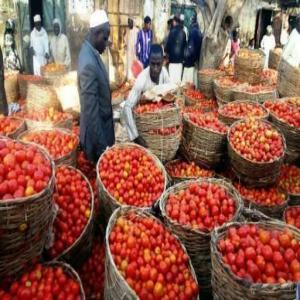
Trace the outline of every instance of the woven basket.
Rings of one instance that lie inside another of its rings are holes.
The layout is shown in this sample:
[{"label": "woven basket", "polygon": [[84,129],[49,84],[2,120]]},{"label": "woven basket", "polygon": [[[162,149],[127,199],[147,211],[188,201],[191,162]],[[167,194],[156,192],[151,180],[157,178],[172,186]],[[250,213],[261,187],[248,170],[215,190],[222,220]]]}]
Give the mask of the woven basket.
[{"label": "woven basket", "polygon": [[[232,117],[225,115],[222,112],[222,108],[224,107],[220,106],[218,110],[218,116],[220,120],[221,121],[225,124],[229,126],[230,126],[235,122],[239,120],[241,120],[246,118],[248,117],[242,118],[236,117]],[[259,119],[263,119],[267,120],[269,116],[267,109],[266,109],[261,105],[257,103],[258,106],[264,111],[264,115],[260,117],[255,117]],[[253,101],[248,101],[236,100],[238,101],[234,101],[234,103],[249,103],[249,104]]]},{"label": "woven basket", "polygon": [[[26,130],[26,126],[25,121],[21,120],[20,126],[14,131],[7,134],[6,136],[9,138],[13,139],[17,139],[17,138],[20,134]],[[7,118],[12,119],[16,119],[20,120],[18,118],[12,117],[7,117]]]},{"label": "woven basket", "polygon": [[282,53],[282,49],[281,48],[277,48],[273,50],[270,50],[269,57],[269,68],[272,69],[277,70],[279,66],[281,58]]},{"label": "woven basket", "polygon": [[234,100],[246,100],[258,102],[261,104],[265,101],[267,100],[274,99],[278,98],[276,87],[269,91],[263,91],[255,93],[251,93],[244,91],[243,92],[243,87],[239,87],[233,90],[233,96]]},{"label": "woven basket", "polygon": [[[240,84],[236,84],[231,86],[225,86],[221,84],[220,79],[225,78],[227,77],[222,77],[217,79],[216,79],[213,81],[214,91],[216,97],[218,101],[224,102],[227,103],[233,101],[233,89],[237,88],[236,87],[236,86],[240,86]],[[227,76],[228,79],[232,79],[234,77],[232,76]]]},{"label": "woven basket", "polygon": [[[184,91],[183,96],[184,97],[186,106],[194,106],[200,104],[201,104],[201,100],[198,100],[193,98],[186,95],[186,91]],[[204,98],[203,101],[205,100]]]},{"label": "woven basket", "polygon": [[[239,180],[250,186],[254,186],[258,187],[275,184],[276,181],[280,172],[280,168],[283,162],[286,149],[286,146],[284,137],[281,133],[284,148],[283,155],[277,159],[271,162],[253,162],[243,157],[239,154],[236,151],[231,145],[230,138],[230,134],[235,125],[244,121],[242,120],[234,123],[230,128],[227,135],[227,142],[228,153],[232,169]],[[274,129],[274,125],[273,125],[267,121],[262,121],[270,124]]]},{"label": "woven basket", "polygon": [[233,186],[226,181],[220,179],[210,178],[203,178],[201,179],[181,182],[170,188],[166,191],[160,201],[160,208],[164,222],[168,228],[170,228],[171,232],[178,236],[182,243],[184,244],[191,259],[193,267],[194,267],[201,290],[211,289],[211,270],[210,247],[210,233],[204,232],[194,229],[187,225],[182,225],[171,219],[166,212],[166,207],[169,195],[178,193],[180,190],[184,190],[192,183],[199,183],[206,182],[219,185],[225,189],[235,202],[237,209],[232,220],[233,221],[237,220],[243,208],[243,204],[238,193]]},{"label": "woven basket", "polygon": [[215,167],[221,160],[224,156],[226,151],[226,134],[217,133],[212,131],[208,129],[202,128],[196,125],[190,121],[187,115],[184,115],[183,122],[184,126],[182,143],[181,146],[181,151],[184,157],[189,161],[194,161],[199,164],[209,167]]},{"label": "woven basket", "polygon": [[[97,171],[97,181],[98,197],[101,202],[101,209],[105,222],[107,222],[112,214],[117,208],[121,207],[125,207],[129,206],[118,203],[115,199],[107,190],[104,185],[102,181],[98,170],[101,165],[101,160],[105,153],[111,149],[124,148],[132,147],[133,148],[138,148],[145,152],[149,156],[153,159],[154,163],[162,170],[165,180],[164,191],[165,191],[167,184],[167,174],[162,164],[159,159],[148,150],[136,144],[130,143],[124,143],[122,144],[116,144],[110,148],[107,149],[100,157],[97,163],[96,169]],[[152,208],[148,207],[144,208],[149,210]],[[160,200],[158,199],[155,201],[157,202]]]},{"label": "woven basket", "polygon": [[[239,300],[243,299],[260,300],[295,300],[297,283],[273,284],[248,283],[248,281],[241,279],[234,275],[231,271],[223,262],[217,247],[219,240],[225,237],[229,228],[239,226],[245,224],[245,223],[229,223],[221,227],[215,229],[212,234],[211,243],[212,271],[212,282],[214,299],[219,300]],[[283,230],[287,228],[292,232],[298,241],[300,238],[300,231],[279,221],[272,220],[268,221],[261,221],[258,223],[246,223],[248,224],[257,224],[266,229]]]},{"label": "woven basket", "polygon": [[88,179],[86,177],[81,171],[70,166],[68,168],[75,171],[79,173],[87,183],[90,194],[90,216],[88,221],[84,229],[74,243],[69,247],[62,252],[58,257],[54,258],[56,260],[61,260],[65,261],[73,266],[79,266],[89,255],[92,248],[93,234],[93,228],[94,206],[94,197],[93,190]]},{"label": "woven basket", "polygon": [[18,74],[18,82],[20,95],[21,99],[27,99],[27,94],[28,84],[31,83],[41,83],[44,81],[42,77],[41,76],[31,75],[22,74]]},{"label": "woven basket", "polygon": [[[54,162],[56,166],[62,165],[66,165],[76,167],[76,163],[77,149],[79,144],[79,140],[77,136],[71,131],[67,129],[60,128],[48,129],[42,128],[44,129],[34,129],[28,130],[24,132],[18,136],[18,140],[21,140],[29,134],[34,133],[40,133],[53,130],[67,134],[71,135],[76,136],[77,140],[77,147],[76,147],[66,155],[60,158],[56,159],[54,159]],[[32,142],[27,142],[31,144],[37,145],[36,143]],[[44,148],[46,151],[48,150]],[[43,147],[42,145],[39,146]]]},{"label": "woven basket", "polygon": [[61,70],[48,70],[48,65],[46,65],[41,67],[41,74],[45,81],[46,82],[50,84],[53,84],[59,80],[63,78],[63,77],[67,72],[66,67],[63,65],[59,65],[60,69]]},{"label": "woven basket", "polygon": [[[0,252],[0,280],[15,275],[21,272],[37,258],[41,255],[47,239],[49,228],[54,218],[52,197],[54,186],[54,164],[45,150],[37,146],[50,163],[52,171],[50,179],[46,188],[39,193],[29,197],[25,197],[11,200],[0,200],[0,207],[1,214],[0,221],[1,243]],[[0,137],[0,141],[8,138]]]},{"label": "woven basket", "polygon": [[[120,208],[114,212],[110,219],[106,230],[105,239],[105,247],[106,251],[105,260],[105,278],[104,299],[109,300],[115,300],[119,299],[128,300],[138,300],[139,298],[135,292],[128,284],[118,270],[113,259],[110,249],[109,240],[110,235],[116,223],[117,219],[121,216],[127,216],[131,211],[141,216],[152,218],[160,222],[160,221],[153,216],[147,211],[142,209],[133,209],[128,207],[126,208]],[[197,280],[194,269],[190,261],[189,262],[189,267],[193,277],[197,284]],[[183,246],[178,238],[178,240],[185,252],[186,252],[184,245]],[[198,296],[196,300],[199,300]]]},{"label": "woven basket", "polygon": [[292,66],[287,62],[283,59],[282,59],[279,66],[278,73],[278,81],[277,88],[280,96],[283,97],[300,97],[300,68],[294,67]]},{"label": "woven basket", "polygon": [[215,79],[220,77],[224,75],[224,72],[219,70],[214,70],[214,72],[211,72],[207,73],[207,70],[203,69],[198,72],[198,86],[201,92],[209,99],[215,98],[214,97],[214,89],[213,82]]},{"label": "woven basket", "polygon": [[235,60],[235,69],[234,67],[235,78],[241,82],[246,82],[252,84],[256,84],[260,83],[261,80],[260,75],[263,70],[265,57],[262,51],[258,50],[253,51],[255,50],[241,49]]},{"label": "woven basket", "polygon": [[33,110],[38,111],[42,109],[49,108],[53,108],[56,110],[61,111],[61,106],[57,98],[56,92],[55,92],[54,88],[47,84],[43,83],[28,83],[27,96],[27,103],[26,105],[29,110]]},{"label": "woven basket", "polygon": [[5,77],[4,84],[7,101],[9,103],[15,102],[17,101],[19,96],[18,81],[18,71],[10,71],[6,73],[5,72]]}]

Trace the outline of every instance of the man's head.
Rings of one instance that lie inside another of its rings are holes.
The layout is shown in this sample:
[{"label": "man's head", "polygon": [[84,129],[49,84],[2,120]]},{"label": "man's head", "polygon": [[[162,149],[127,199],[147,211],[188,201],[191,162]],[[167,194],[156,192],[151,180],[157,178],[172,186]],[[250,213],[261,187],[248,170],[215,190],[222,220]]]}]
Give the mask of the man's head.
[{"label": "man's head", "polygon": [[39,15],[35,15],[33,19],[34,19],[34,26],[37,31],[40,31],[41,29],[41,16]]},{"label": "man's head", "polygon": [[57,18],[53,20],[53,30],[55,35],[58,36],[61,32],[61,23],[59,19]]},{"label": "man's head", "polygon": [[128,26],[131,30],[133,27],[134,23],[132,18],[128,18]]},{"label": "man's head", "polygon": [[90,22],[89,41],[96,50],[101,54],[105,51],[106,47],[109,45],[110,27],[108,18],[106,12],[103,10],[97,10],[91,15]]},{"label": "man's head", "polygon": [[267,35],[271,35],[273,31],[272,26],[270,25],[268,25],[266,29]]},{"label": "man's head", "polygon": [[151,23],[152,25],[151,18],[148,16],[147,15],[144,19],[144,29],[149,30],[151,29]]},{"label": "man's head", "polygon": [[163,51],[162,47],[158,44],[153,44],[150,49],[150,56],[149,60],[150,70],[150,76],[152,81],[158,83],[160,74],[162,69],[163,63]]},{"label": "man's head", "polygon": [[233,24],[233,18],[230,16],[226,16],[224,20],[224,29],[229,32],[230,31],[231,31]]},{"label": "man's head", "polygon": [[239,33],[238,30],[234,30],[232,33],[232,37],[235,42],[237,41],[239,37]]},{"label": "man's head", "polygon": [[180,24],[180,18],[177,14],[173,19],[173,23],[172,26],[175,27],[179,24]]},{"label": "man's head", "polygon": [[298,32],[299,34],[300,32],[300,13],[296,18],[296,29]]}]

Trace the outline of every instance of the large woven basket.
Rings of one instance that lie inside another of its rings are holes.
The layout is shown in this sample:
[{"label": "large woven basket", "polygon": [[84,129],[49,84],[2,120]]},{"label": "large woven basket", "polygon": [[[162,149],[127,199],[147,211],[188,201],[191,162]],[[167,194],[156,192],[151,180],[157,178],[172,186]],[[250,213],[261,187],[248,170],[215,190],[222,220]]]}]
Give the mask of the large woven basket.
[{"label": "large woven basket", "polygon": [[[100,177],[99,170],[101,166],[101,162],[102,158],[106,152],[104,152],[100,157],[97,163],[96,169],[97,171],[97,181],[98,197],[101,202],[101,212],[103,216],[105,223],[107,223],[110,217],[115,210],[120,207],[125,207],[129,206],[118,203],[115,198],[108,192],[103,183]],[[167,184],[167,174],[162,164],[159,159],[148,150],[136,144],[130,143],[125,143],[121,144],[116,144],[110,148],[105,151],[109,151],[110,149],[125,148],[131,147],[134,148],[138,148],[145,152],[149,156],[153,159],[154,162],[161,170],[165,179],[164,190],[165,191]],[[150,210],[152,207],[146,207],[144,208]],[[155,201],[157,202],[160,200],[158,199]]]},{"label": "large woven basket", "polygon": [[86,225],[84,229],[76,240],[71,246],[66,249],[58,256],[53,259],[58,260],[62,260],[69,263],[73,266],[77,266],[81,264],[87,257],[89,255],[92,248],[93,234],[94,201],[94,197],[93,190],[89,181],[86,177],[81,171],[70,166],[66,166],[70,169],[75,171],[79,173],[87,183],[90,194],[90,216]]},{"label": "large woven basket", "polygon": [[[235,117],[228,116],[223,113],[222,110],[223,107],[221,105],[218,110],[218,116],[221,121],[225,124],[229,126],[230,126],[235,122],[246,118],[248,117],[243,118]],[[259,119],[263,119],[267,120],[269,116],[269,114],[267,110],[261,105],[258,103],[254,103],[254,104],[259,106],[264,112],[264,115],[260,117],[255,117]],[[247,101],[238,100],[233,102],[234,103],[250,103],[254,101]]]},{"label": "large woven basket", "polygon": [[295,67],[291,66],[288,62],[283,59],[282,58],[278,69],[278,81],[277,88],[280,96],[283,97],[300,97],[300,68]]},{"label": "large woven basket", "polygon": [[[20,124],[18,128],[16,128],[16,130],[7,134],[6,136],[12,139],[17,139],[17,138],[20,134],[26,130],[26,126],[25,121],[21,120],[20,120],[17,118],[9,116],[10,117],[6,117],[6,118],[11,119],[15,119],[19,120]],[[1,136],[1,132],[0,134]]]},{"label": "large woven basket", "polygon": [[267,100],[274,99],[278,98],[277,92],[275,87],[271,89],[266,91],[262,91],[255,93],[250,93],[246,91],[243,90],[243,86],[240,86],[233,90],[233,96],[234,100],[246,100],[258,102],[262,104],[263,102]]},{"label": "large woven basket", "polygon": [[19,96],[18,79],[18,71],[10,71],[5,73],[5,77],[4,84],[7,101],[9,103],[15,102],[17,101]]},{"label": "large woven basket", "polygon": [[27,94],[28,84],[31,83],[41,83],[45,80],[40,76],[23,74],[18,74],[18,82],[20,95],[21,99],[25,99],[27,98]]},{"label": "large woven basket", "polygon": [[[296,296],[296,283],[275,284],[257,283],[251,283],[235,276],[229,268],[223,262],[217,247],[219,240],[225,237],[229,229],[233,227],[237,227],[246,223],[229,223],[221,227],[215,229],[212,234],[211,243],[212,273],[212,283],[214,299],[219,300],[239,300],[243,299],[260,300],[294,300]],[[298,241],[300,240],[300,231],[293,227],[278,221],[271,220],[269,221],[261,221],[257,223],[247,222],[247,224],[257,224],[266,229],[270,229],[282,231],[286,228],[290,230]]]},{"label": "large woven basket", "polygon": [[181,151],[183,155],[186,159],[190,161],[194,161],[205,166],[210,167],[215,167],[221,161],[224,156],[226,152],[226,134],[222,134],[205,128],[202,128],[190,121],[187,115],[184,115],[183,122],[184,125],[182,142],[181,147]]},{"label": "large woven basket", "polygon": [[270,50],[269,57],[269,68],[276,70],[278,69],[280,62],[282,53],[282,49],[280,48],[276,48],[272,50]]},{"label": "large woven basket", "polygon": [[[280,168],[283,163],[286,147],[284,136],[278,131],[282,138],[284,150],[282,156],[270,162],[253,162],[241,156],[231,145],[230,138],[230,134],[232,130],[238,123],[243,122],[243,120],[234,123],[230,128],[227,135],[227,143],[228,153],[230,160],[231,165],[234,172],[238,179],[250,186],[255,186],[257,187],[270,185],[275,184],[280,172]],[[270,124],[274,129],[274,125],[268,122],[269,121],[261,121]]]},{"label": "large woven basket", "polygon": [[216,184],[224,188],[235,202],[237,208],[232,220],[232,221],[236,221],[239,217],[243,208],[243,204],[238,193],[232,185],[222,179],[208,178],[202,178],[202,179],[186,181],[177,184],[166,191],[160,201],[160,208],[164,222],[169,229],[179,238],[186,248],[192,262],[193,267],[194,267],[201,290],[211,289],[211,270],[210,247],[210,232],[204,232],[194,229],[187,225],[182,225],[171,219],[167,214],[166,207],[169,195],[178,193],[179,191],[184,190],[192,183],[198,183],[207,182],[212,184]]},{"label": "large woven basket", "polygon": [[214,89],[213,82],[215,79],[220,77],[224,75],[225,74],[223,71],[217,70],[211,70],[203,69],[198,72],[198,86],[201,92],[209,99],[215,98],[214,97]]},{"label": "large woven basket", "polygon": [[[25,197],[17,199],[0,201],[0,228],[1,236],[0,259],[0,280],[15,275],[21,272],[37,258],[41,255],[49,233],[49,229],[54,217],[52,196],[54,187],[54,164],[45,150],[38,146],[39,150],[47,159],[51,165],[52,174],[46,188],[39,193],[29,197]],[[8,138],[0,137],[0,141]]]},{"label": "large woven basket", "polygon": [[[105,278],[104,299],[109,300],[115,300],[119,299],[128,300],[138,300],[139,298],[135,292],[128,284],[118,270],[113,259],[110,249],[109,240],[110,235],[119,217],[128,215],[131,211],[141,216],[152,218],[159,222],[161,222],[157,219],[146,210],[140,209],[135,209],[127,207],[117,209],[113,214],[110,219],[108,225],[106,229],[105,240],[105,247],[106,251],[105,260]],[[196,283],[197,279],[193,267],[189,259],[189,268]],[[185,246],[181,244],[182,248],[186,252]]]},{"label": "large woven basket", "polygon": [[241,82],[246,82],[252,84],[256,84],[260,83],[261,80],[260,75],[263,70],[265,57],[262,51],[258,50],[255,50],[241,49],[235,60],[235,69],[234,67],[235,78]]},{"label": "large woven basket", "polygon": [[27,91],[27,101],[26,105],[29,110],[33,110],[38,111],[42,109],[49,108],[53,108],[56,110],[61,111],[61,106],[57,98],[56,92],[55,92],[54,88],[47,84],[43,83],[30,83],[29,81]]},{"label": "large woven basket", "polygon": [[[51,131],[55,130],[55,131],[64,133],[65,134],[76,136],[77,142],[77,147],[76,147],[66,155],[62,157],[55,159],[54,160],[56,166],[62,165],[66,165],[76,167],[76,162],[77,150],[79,143],[79,139],[77,135],[76,135],[71,131],[67,129],[59,128],[47,129],[43,128],[41,129],[35,129],[27,130],[18,136],[18,140],[23,140],[28,134],[35,133],[42,133],[47,131]],[[34,144],[36,145],[37,144],[33,142],[29,142],[30,144]],[[48,150],[44,148],[46,151]],[[41,147],[43,147],[42,144]]]},{"label": "large woven basket", "polygon": [[60,68],[54,70],[54,69],[49,70],[49,65],[42,66],[41,69],[41,74],[45,81],[50,84],[53,84],[59,80],[63,78],[63,77],[67,72],[66,68],[64,65],[58,64],[60,65],[56,65]]}]

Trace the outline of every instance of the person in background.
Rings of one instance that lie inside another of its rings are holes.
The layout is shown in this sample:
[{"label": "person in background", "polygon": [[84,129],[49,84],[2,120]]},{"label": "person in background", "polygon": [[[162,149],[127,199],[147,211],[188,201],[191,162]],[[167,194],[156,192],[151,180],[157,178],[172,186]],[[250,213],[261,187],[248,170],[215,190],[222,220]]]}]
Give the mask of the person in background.
[{"label": "person in background", "polygon": [[228,66],[230,62],[231,48],[231,32],[233,24],[233,18],[230,16],[226,16],[224,20],[223,28],[225,32],[227,35],[227,41],[223,56],[221,60],[220,66],[228,67],[226,66]]},{"label": "person in background", "polygon": [[47,32],[45,30],[41,25],[41,19],[40,15],[35,15],[34,18],[34,28],[31,33],[30,38],[30,45],[31,53],[33,56],[33,71],[34,75],[41,75],[41,67],[45,65],[50,57],[49,54],[49,44]]},{"label": "person in background", "polygon": [[168,21],[167,24],[167,30],[166,35],[163,41],[163,50],[165,51],[168,40],[168,37],[173,25],[173,20],[174,16],[172,15]]},{"label": "person in background", "polygon": [[12,19],[8,19],[5,24],[4,43],[3,55],[4,57],[4,68],[7,70],[16,70],[20,71],[21,69],[21,63],[16,49],[15,34],[15,24],[13,20]]},{"label": "person in background", "polygon": [[275,49],[276,45],[275,37],[273,34],[273,30],[271,25],[268,25],[266,29],[266,33],[263,37],[261,43],[261,47],[265,55],[265,61],[264,68],[266,69],[268,68],[269,60],[269,56],[270,50],[271,50]]},{"label": "person in background", "polygon": [[0,115],[7,115],[8,113],[8,105],[7,103],[5,90],[4,83],[4,70],[3,57],[1,47],[0,48]]},{"label": "person in background", "polygon": [[125,123],[126,128],[128,135],[130,141],[133,141],[143,146],[147,146],[143,138],[139,136],[136,125],[133,115],[133,108],[137,105],[139,100],[142,93],[152,88],[156,85],[165,84],[170,82],[169,76],[167,71],[165,67],[163,67],[163,50],[161,46],[157,44],[153,44],[151,47],[150,56],[150,65],[146,69],[141,72],[137,78],[134,86],[129,94],[128,98],[125,103],[122,113]]},{"label": "person in background", "polygon": [[255,39],[253,38],[251,39],[250,40],[248,45],[248,49],[250,50],[254,50],[255,48]]},{"label": "person in background", "polygon": [[148,67],[149,63],[149,59],[150,49],[152,43],[153,37],[153,33],[151,29],[151,18],[147,15],[144,19],[144,27],[138,33],[136,47],[136,55],[141,63],[142,63],[144,68]]},{"label": "person in background", "polygon": [[290,64],[294,67],[299,67],[300,65],[300,16],[299,14],[296,18],[296,26],[291,33],[288,41],[283,51],[282,57]]},{"label": "person in background", "polygon": [[65,65],[67,70],[71,70],[71,57],[69,44],[67,36],[61,32],[62,27],[61,25],[61,21],[57,18],[56,17],[53,21],[53,28],[54,34],[50,39],[50,50],[51,58],[54,63],[61,64]]},{"label": "person in background", "polygon": [[135,48],[137,40],[138,30],[138,29],[134,24],[134,22],[132,18],[128,18],[128,27],[126,31],[125,38],[126,59],[126,75],[128,80],[130,80],[134,79],[131,69],[133,63],[136,59],[136,53]]},{"label": "person in background", "polygon": [[186,41],[188,41],[189,32],[187,28],[184,24],[185,17],[184,14],[180,14],[179,20],[180,18],[180,25],[185,33],[186,35]]},{"label": "person in background", "polygon": [[235,59],[240,49],[240,42],[239,35],[238,31],[234,30],[232,34],[231,49],[231,60],[234,65]]},{"label": "person in background", "polygon": [[289,26],[286,24],[284,24],[282,28],[281,34],[280,37],[280,43],[283,48],[287,43],[289,38],[289,31],[288,33]]},{"label": "person in background", "polygon": [[195,77],[195,67],[199,60],[202,42],[202,34],[200,30],[196,15],[195,14],[192,18],[192,22],[188,40],[188,43],[185,51],[184,64],[184,69],[182,81],[184,83],[188,82],[197,85],[197,81]]},{"label": "person in background", "polygon": [[170,81],[173,83],[178,84],[181,82],[182,76],[184,56],[184,53],[186,45],[186,35],[183,30],[180,24],[180,20],[175,16],[173,23],[173,27],[174,26],[170,32],[166,48],[166,52],[168,56],[169,62],[169,69]]},{"label": "person in background", "polygon": [[113,115],[111,99],[111,92],[109,82],[109,78],[105,66],[102,61],[101,56],[109,44],[110,28],[108,17],[104,10],[97,10],[90,16],[90,26],[89,31],[80,51],[78,61],[78,84],[79,90],[81,111],[80,118],[80,144],[88,159],[89,160],[96,163],[101,154],[105,151],[106,148],[113,145],[115,141]]}]

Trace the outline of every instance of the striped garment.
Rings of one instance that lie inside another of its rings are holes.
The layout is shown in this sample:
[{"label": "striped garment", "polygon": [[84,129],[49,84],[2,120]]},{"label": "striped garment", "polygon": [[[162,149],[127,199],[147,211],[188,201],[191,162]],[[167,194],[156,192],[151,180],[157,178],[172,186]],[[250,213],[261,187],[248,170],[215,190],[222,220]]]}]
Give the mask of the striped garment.
[{"label": "striped garment", "polygon": [[151,46],[153,37],[153,35],[152,30],[145,31],[144,29],[143,29],[138,32],[136,47],[136,51],[138,59],[141,61],[145,69],[149,64],[150,46]]}]

